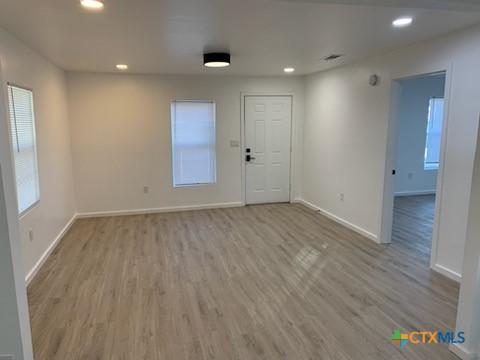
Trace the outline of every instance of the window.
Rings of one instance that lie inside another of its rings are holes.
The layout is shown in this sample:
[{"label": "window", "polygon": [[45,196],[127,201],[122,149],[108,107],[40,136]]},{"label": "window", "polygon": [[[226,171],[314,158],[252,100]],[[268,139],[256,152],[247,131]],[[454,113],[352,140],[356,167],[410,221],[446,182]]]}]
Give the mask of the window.
[{"label": "window", "polygon": [[426,142],[424,160],[424,170],[434,170],[438,169],[439,165],[441,141],[443,119],[444,103],[444,98],[431,98],[429,104],[428,119],[426,135]]},{"label": "window", "polygon": [[202,184],[211,184],[216,182],[216,162],[215,139],[215,103],[206,101],[173,101],[171,106],[172,147],[173,167],[173,183],[175,187]]},{"label": "window", "polygon": [[33,95],[32,91],[8,84],[8,96],[10,119],[10,131],[13,154],[16,185],[18,202],[18,210],[20,214],[24,212],[39,201],[39,185],[36,146],[33,100]]}]

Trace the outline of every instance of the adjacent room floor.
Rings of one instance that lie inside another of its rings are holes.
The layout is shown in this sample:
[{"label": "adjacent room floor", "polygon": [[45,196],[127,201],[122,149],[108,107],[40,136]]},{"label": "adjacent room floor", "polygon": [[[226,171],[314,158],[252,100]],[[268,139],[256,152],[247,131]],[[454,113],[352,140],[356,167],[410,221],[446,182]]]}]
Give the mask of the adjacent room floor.
[{"label": "adjacent room floor", "polygon": [[435,195],[418,195],[416,196],[404,196],[395,198],[394,207],[394,220],[392,238],[392,242],[407,248],[411,251],[424,254],[429,262],[431,251],[433,226],[435,211]]},{"label": "adjacent room floor", "polygon": [[[261,205],[236,208],[78,220],[28,288],[36,360],[69,359],[221,359],[341,359],[457,359],[445,345],[409,345],[401,350],[390,342],[393,329],[454,329],[458,289],[458,284],[429,270],[429,250],[414,238],[424,235],[423,223],[408,209],[409,199],[405,198],[396,202],[395,211],[403,214],[395,223],[394,235],[413,241],[394,240],[391,245],[381,246],[300,205],[294,204]],[[407,225],[418,224],[418,232],[402,228]]]}]

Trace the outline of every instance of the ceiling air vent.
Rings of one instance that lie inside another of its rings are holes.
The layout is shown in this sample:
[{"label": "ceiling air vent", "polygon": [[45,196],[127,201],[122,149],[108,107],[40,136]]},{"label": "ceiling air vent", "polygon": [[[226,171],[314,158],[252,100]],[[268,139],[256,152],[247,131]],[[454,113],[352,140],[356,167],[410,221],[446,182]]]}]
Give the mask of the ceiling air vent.
[{"label": "ceiling air vent", "polygon": [[324,58],[325,61],[330,61],[335,60],[339,58],[345,56],[342,54],[332,54]]}]

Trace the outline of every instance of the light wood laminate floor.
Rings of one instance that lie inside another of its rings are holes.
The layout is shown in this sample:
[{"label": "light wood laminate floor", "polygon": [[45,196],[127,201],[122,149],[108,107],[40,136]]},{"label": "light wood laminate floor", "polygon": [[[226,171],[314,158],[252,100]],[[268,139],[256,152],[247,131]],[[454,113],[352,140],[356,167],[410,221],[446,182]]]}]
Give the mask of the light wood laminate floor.
[{"label": "light wood laminate floor", "polygon": [[429,262],[430,258],[432,242],[431,240],[433,228],[435,205],[435,195],[421,195],[419,196],[404,196],[395,198],[394,207],[394,219],[392,236],[392,240],[396,245],[400,245],[412,252],[424,254],[425,259]]},{"label": "light wood laminate floor", "polygon": [[[409,345],[401,350],[390,343],[393,329],[453,329],[458,292],[457,284],[429,270],[429,253],[413,239],[417,234],[398,227],[424,222],[405,213],[395,224],[395,239],[391,245],[381,246],[298,204],[275,204],[223,209],[77,220],[28,288],[35,356],[36,360],[105,359],[138,360],[142,359],[183,360],[221,359],[325,359],[347,360],[404,359],[457,359],[444,345]],[[401,241],[405,235],[412,236],[412,241]]]}]

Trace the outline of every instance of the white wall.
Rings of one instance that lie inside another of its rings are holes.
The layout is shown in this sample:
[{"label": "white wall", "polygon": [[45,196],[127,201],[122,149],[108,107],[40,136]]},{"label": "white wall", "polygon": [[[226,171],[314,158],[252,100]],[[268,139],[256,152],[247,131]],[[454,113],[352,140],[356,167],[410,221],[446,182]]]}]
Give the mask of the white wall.
[{"label": "white wall", "polygon": [[426,140],[426,132],[428,120],[429,101],[433,97],[444,97],[445,80],[445,76],[441,75],[435,76],[418,77],[400,81],[401,87],[401,93],[400,97],[397,130],[396,170],[395,183],[395,193],[399,195],[404,195],[431,192],[435,192],[437,180],[437,170],[424,170],[424,159]]},{"label": "white wall", "polygon": [[[25,273],[30,272],[42,255],[48,248],[74,214],[75,208],[71,156],[70,133],[66,96],[66,85],[64,72],[24,45],[18,40],[0,28],[0,59],[3,65],[3,82],[11,82],[34,90],[34,99],[40,183],[40,203],[20,219],[20,232]],[[34,231],[34,241],[29,241],[29,228]]]},{"label": "white wall", "polygon": [[[241,173],[243,158],[240,147],[230,147],[230,140],[241,141],[241,92],[264,92],[273,94],[294,93],[293,114],[298,126],[294,129],[295,142],[300,142],[303,113],[303,81],[300,77],[258,78],[215,76],[162,76],[148,75],[68,73],[67,77],[75,178],[79,213],[126,211],[169,207],[217,204],[240,204],[243,200],[242,196]],[[216,101],[217,151],[217,184],[209,186],[173,188],[171,167],[170,101],[193,99]],[[295,174],[301,174],[301,150],[295,160]],[[150,194],[143,194],[143,186],[149,186]],[[295,176],[295,184],[300,185],[300,178]]]},{"label": "white wall", "polygon": [[467,230],[467,236],[464,255],[463,274],[458,305],[456,327],[457,331],[466,331],[466,343],[456,346],[461,350],[460,354],[476,354],[480,359],[480,253],[480,167],[480,128],[479,130],[476,153],[475,168],[473,176]]},{"label": "white wall", "polygon": [[[308,76],[306,87],[306,109],[304,129],[304,171],[303,196],[305,200],[360,228],[376,237],[380,234],[381,214],[383,200],[384,174],[392,169],[386,169],[386,155],[388,126],[392,79],[444,70],[448,70],[451,77],[450,87],[451,95],[449,111],[444,174],[442,191],[437,196],[442,205],[438,246],[434,254],[434,265],[454,277],[461,273],[474,154],[480,105],[478,98],[480,91],[480,26],[366,60],[355,64]],[[369,76],[375,73],[381,76],[380,86],[372,87],[368,84]],[[339,193],[345,193],[345,200],[340,202]]]}]

